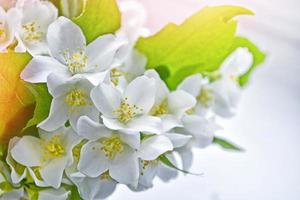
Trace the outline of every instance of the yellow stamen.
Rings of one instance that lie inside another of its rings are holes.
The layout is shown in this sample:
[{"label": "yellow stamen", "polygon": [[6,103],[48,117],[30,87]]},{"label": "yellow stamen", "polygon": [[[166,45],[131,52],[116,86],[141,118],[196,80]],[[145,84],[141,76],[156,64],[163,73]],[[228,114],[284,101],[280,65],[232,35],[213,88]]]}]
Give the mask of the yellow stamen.
[{"label": "yellow stamen", "polygon": [[124,149],[123,143],[122,142],[119,136],[115,135],[109,138],[106,138],[100,141],[100,142],[103,146],[102,145],[101,150],[105,153],[106,157],[110,160],[113,160],[117,154],[122,153]]},{"label": "yellow stamen", "polygon": [[165,114],[169,113],[168,112],[168,102],[166,98],[165,100],[164,100],[158,105],[153,107],[150,113],[154,116],[159,116]]},{"label": "yellow stamen", "polygon": [[41,28],[34,22],[30,22],[23,25],[22,26],[23,33],[25,42],[31,43],[36,42],[41,42],[44,36],[44,33],[39,30]]},{"label": "yellow stamen", "polygon": [[136,116],[138,110],[142,111],[142,109],[140,109],[135,105],[131,105],[128,103],[127,102],[128,99],[126,97],[121,103],[119,108],[115,110],[114,109],[114,114],[118,116],[118,120],[123,123],[126,123]]},{"label": "yellow stamen", "polygon": [[212,91],[210,89],[203,87],[200,92],[200,93],[196,98],[198,102],[207,107],[209,106],[213,98],[212,93]]},{"label": "yellow stamen", "polygon": [[149,166],[153,164],[157,164],[158,162],[158,160],[141,160],[142,169],[141,172],[142,177],[143,176],[145,171],[146,171]]},{"label": "yellow stamen", "polygon": [[66,95],[65,101],[68,105],[72,107],[76,106],[77,107],[86,106],[88,103],[88,98],[87,93],[80,89],[75,89],[71,91]]},{"label": "yellow stamen", "polygon": [[45,147],[45,156],[48,157],[55,158],[63,156],[65,152],[65,150],[60,137],[58,135],[54,135],[48,142],[46,142],[44,149]]},{"label": "yellow stamen", "polygon": [[110,73],[111,82],[116,86],[119,84],[119,79],[123,74],[121,71],[116,68],[113,68]]},{"label": "yellow stamen", "polygon": [[86,67],[88,63],[88,58],[86,55],[84,50],[79,48],[76,52],[72,53],[67,49],[64,53],[63,51],[63,55],[69,70],[72,74],[75,74],[84,72]]}]

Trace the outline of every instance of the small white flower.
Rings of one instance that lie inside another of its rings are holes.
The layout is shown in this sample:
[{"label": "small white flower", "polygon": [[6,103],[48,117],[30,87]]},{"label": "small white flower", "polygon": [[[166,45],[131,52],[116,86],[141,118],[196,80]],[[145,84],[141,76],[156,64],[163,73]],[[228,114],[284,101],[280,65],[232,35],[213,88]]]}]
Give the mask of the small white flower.
[{"label": "small white flower", "polygon": [[88,79],[96,85],[104,78],[103,72],[106,72],[111,66],[116,52],[123,43],[116,40],[114,35],[105,35],[98,38],[87,46],[85,36],[79,27],[70,20],[64,17],[60,17],[48,27],[47,40],[50,51],[52,57],[44,56],[38,56],[32,59],[25,69],[21,74],[21,78],[28,82],[34,83],[45,82],[47,81],[47,77],[52,73],[58,74],[63,77],[68,78],[78,74]]},{"label": "small white flower", "polygon": [[83,115],[87,115],[91,118],[95,120],[99,119],[99,113],[94,106],[90,97],[90,91],[92,90],[93,86],[88,80],[79,78],[74,78],[66,81],[58,75],[54,74],[48,75],[48,89],[53,98],[51,105],[50,112],[48,118],[39,124],[38,123],[38,127],[47,131],[53,131],[62,126],[69,120],[70,123],[74,130],[76,130],[77,121],[79,117]]},{"label": "small white flower", "polygon": [[136,152],[140,145],[140,133],[131,131],[112,131],[106,128],[105,126],[95,122],[86,117],[81,117],[78,122],[78,134],[90,141],[82,147],[78,166],[78,170],[82,173],[90,177],[97,177],[109,170],[109,175],[118,182],[124,184],[134,184],[137,182],[139,174],[138,165],[138,160]]},{"label": "small white flower", "polygon": [[251,53],[245,48],[239,48],[231,55],[225,60],[220,69],[220,72],[217,72],[217,80],[210,83],[207,79],[203,78],[200,74],[193,75],[185,79],[177,88],[187,92],[194,96],[197,100],[197,104],[192,113],[194,112],[197,114],[203,115],[207,114],[210,110],[219,115],[223,117],[230,117],[234,115],[241,93],[241,88],[237,81],[238,77],[247,71],[251,65],[253,61],[253,57]]},{"label": "small white flower", "polygon": [[147,70],[145,75],[150,78],[154,78],[156,88],[155,101],[154,105],[151,109],[150,114],[154,116],[157,116],[161,118],[163,123],[163,130],[166,131],[170,130],[175,127],[182,126],[181,122],[181,118],[186,111],[194,107],[196,103],[196,101],[194,97],[186,92],[182,90],[178,90],[173,92],[170,92],[165,83],[160,79],[159,75],[156,71],[152,70]]},{"label": "small white flower", "polygon": [[193,136],[192,141],[191,139],[192,146],[198,147],[199,148],[203,148],[211,144],[213,140],[215,132],[221,128],[215,123],[215,122],[213,118],[206,119],[206,118],[202,116],[192,115],[185,115],[182,120],[183,122],[184,128],[184,132]]},{"label": "small white flower", "polygon": [[157,117],[149,116],[147,115],[152,107],[154,103],[155,93],[155,81],[152,79],[142,76],[133,80],[126,88],[123,94],[117,89],[109,84],[102,83],[91,91],[91,97],[95,105],[102,114],[103,123],[109,128],[115,130],[129,129],[129,130],[150,132],[153,133],[158,133],[162,131],[161,120]]},{"label": "small white flower", "polygon": [[19,26],[21,18],[21,14],[18,10],[14,8],[10,9],[6,12],[1,6],[0,9],[0,52],[5,51],[13,42],[14,41],[17,29],[18,25]]},{"label": "small white flower", "polygon": [[33,55],[37,55],[48,54],[49,51],[46,39],[48,29],[49,25],[57,19],[58,15],[58,11],[56,7],[52,3],[45,1],[25,1],[20,7],[21,2],[18,4],[22,13],[21,26],[18,31],[18,41],[19,43],[17,47],[17,51],[23,51],[27,50]]},{"label": "small white flower", "polygon": [[77,187],[80,195],[84,200],[99,200],[104,199],[111,195],[115,190],[118,182],[111,178],[108,171],[106,171],[99,176],[94,178],[90,177],[87,176],[79,172],[71,174],[70,178],[74,183]]},{"label": "small white flower", "polygon": [[71,165],[73,161],[72,150],[75,145],[79,142],[78,136],[73,132],[71,128],[61,128],[51,133],[46,133],[41,131],[40,138],[32,137],[34,136],[25,136],[20,139],[11,150],[11,155],[14,160],[19,163],[29,168],[30,168],[38,174],[37,178],[45,182],[49,186],[51,186],[55,188],[59,188],[61,184],[63,173],[66,167]]}]

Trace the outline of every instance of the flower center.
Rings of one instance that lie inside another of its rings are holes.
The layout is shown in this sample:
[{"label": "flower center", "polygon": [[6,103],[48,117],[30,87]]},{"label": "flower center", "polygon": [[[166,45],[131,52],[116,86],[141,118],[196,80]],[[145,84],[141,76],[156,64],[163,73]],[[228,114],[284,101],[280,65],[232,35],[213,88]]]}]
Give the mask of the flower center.
[{"label": "flower center", "polygon": [[121,137],[114,135],[116,136],[111,136],[113,137],[103,139],[100,143],[104,146],[101,147],[101,149],[105,154],[108,159],[113,160],[117,154],[122,153],[124,149],[124,147],[120,138]]},{"label": "flower center", "polygon": [[131,105],[128,103],[127,102],[128,99],[126,98],[121,102],[120,107],[115,110],[114,109],[114,114],[118,116],[118,120],[123,123],[127,123],[129,121],[137,115],[137,112],[135,111],[139,110],[142,111],[142,109],[140,109],[135,105]]},{"label": "flower center", "polygon": [[22,24],[22,28],[24,36],[24,40],[29,43],[37,42],[41,42],[44,36],[44,33],[39,30],[41,28],[34,22],[30,22],[23,25]]},{"label": "flower center", "polygon": [[45,145],[45,151],[46,155],[50,155],[50,157],[54,158],[61,157],[65,152],[65,150],[62,143],[61,138],[57,135],[55,136],[53,136]]},{"label": "flower center", "polygon": [[119,84],[119,78],[123,75],[122,71],[118,70],[117,68],[113,68],[110,73],[111,82],[116,86]]},{"label": "flower center", "polygon": [[166,98],[165,100],[163,100],[160,104],[153,107],[150,113],[154,116],[158,116],[163,115],[168,113],[168,102]]},{"label": "flower center", "polygon": [[0,42],[4,41],[6,38],[6,31],[5,26],[3,22],[0,22]]},{"label": "flower center", "polygon": [[213,99],[212,91],[210,89],[203,87],[200,92],[200,93],[196,98],[198,102],[207,107],[208,107]]},{"label": "flower center", "polygon": [[72,53],[69,52],[69,50],[66,50],[63,54],[64,57],[69,70],[72,74],[83,73],[86,67],[88,62],[88,58],[86,55],[84,50],[79,48],[76,52]]},{"label": "flower center", "polygon": [[86,106],[88,103],[88,97],[85,91],[84,91],[80,89],[75,89],[71,91],[66,95],[65,102],[71,107],[77,107]]}]

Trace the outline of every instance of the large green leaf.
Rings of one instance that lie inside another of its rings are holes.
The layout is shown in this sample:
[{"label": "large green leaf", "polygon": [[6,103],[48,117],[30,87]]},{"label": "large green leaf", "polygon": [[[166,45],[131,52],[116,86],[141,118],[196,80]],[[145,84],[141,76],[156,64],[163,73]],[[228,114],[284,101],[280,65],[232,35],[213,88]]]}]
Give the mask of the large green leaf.
[{"label": "large green leaf", "polygon": [[34,98],[25,86],[25,84],[19,77],[21,72],[30,60],[31,56],[26,53],[0,53],[0,143],[6,143],[12,137],[19,134],[28,121],[32,116],[34,108]]},{"label": "large green leaf", "polygon": [[252,72],[253,72],[256,67],[264,61],[266,56],[265,55],[256,45],[246,38],[242,37],[236,37],[233,44],[232,49],[232,51],[239,47],[247,47],[249,50],[253,55],[253,63],[250,69],[244,74],[240,77],[240,85],[242,86],[246,85]]},{"label": "large green leaf", "polygon": [[213,71],[219,68],[221,64],[228,55],[235,41],[235,35],[237,24],[233,17],[243,14],[253,14],[252,12],[244,8],[235,6],[220,6],[216,7],[206,7],[188,19],[182,25],[169,24],[158,33],[153,36],[146,38],[141,38],[136,45],[137,49],[146,55],[148,59],[147,68],[156,68],[160,73],[163,72],[163,77],[171,89],[173,89],[187,76],[195,73],[207,71]]},{"label": "large green leaf", "polygon": [[98,37],[104,34],[112,33],[119,29],[121,22],[121,15],[115,0],[87,0],[83,13],[78,17],[74,19],[74,22],[80,26],[84,33],[87,39],[88,43],[89,43]]},{"label": "large green leaf", "polygon": [[38,124],[48,117],[49,112],[52,99],[52,96],[49,94],[48,89],[46,84],[27,84],[27,86],[31,92],[34,96],[35,97],[36,105],[33,117],[27,124],[24,130],[28,128]]},{"label": "large green leaf", "polygon": [[231,142],[228,141],[224,139],[218,137],[214,137],[213,142],[213,143],[218,145],[225,149],[233,151],[240,151],[238,152],[245,151],[240,147],[239,147]]}]

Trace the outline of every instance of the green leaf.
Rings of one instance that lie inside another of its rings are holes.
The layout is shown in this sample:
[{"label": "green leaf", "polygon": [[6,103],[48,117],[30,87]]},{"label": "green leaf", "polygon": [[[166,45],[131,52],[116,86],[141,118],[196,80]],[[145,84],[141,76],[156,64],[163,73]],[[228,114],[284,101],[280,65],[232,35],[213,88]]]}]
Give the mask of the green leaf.
[{"label": "green leaf", "polygon": [[[235,34],[237,26],[237,21],[233,19],[233,17],[244,14],[252,15],[251,11],[241,7],[233,6],[220,6],[216,7],[206,7],[188,19],[182,25],[169,24],[158,33],[153,36],[146,38],[140,38],[136,46],[139,51],[146,55],[148,59],[147,68],[158,68],[163,69],[165,81],[171,89],[174,89],[185,77],[195,73],[211,71],[218,69],[227,56],[232,47],[235,40]],[[166,73],[170,75],[166,79],[165,77]]]},{"label": "green leaf", "polygon": [[83,13],[78,17],[74,19],[74,22],[80,26],[84,33],[87,39],[88,43],[92,42],[94,40],[98,37],[104,34],[112,33],[119,29],[121,22],[121,15],[115,0],[87,0]]},{"label": "green leaf", "polygon": [[167,155],[161,155],[160,157],[159,155],[159,160],[164,164],[169,167],[184,173],[187,174],[196,175],[198,176],[203,174],[198,174],[189,172],[185,170],[183,170],[174,165],[166,156]]},{"label": "green leaf", "polygon": [[29,89],[35,98],[36,102],[36,105],[33,117],[27,124],[25,128],[23,130],[38,124],[47,118],[49,114],[52,98],[53,97],[49,94],[48,89],[46,84],[27,84],[28,89]]},{"label": "green leaf", "polygon": [[251,67],[246,73],[241,76],[239,81],[241,86],[245,86],[246,85],[248,81],[250,76],[256,67],[263,62],[264,62],[266,56],[265,55],[256,45],[246,38],[242,37],[236,37],[233,44],[232,49],[232,53],[236,48],[241,47],[247,47],[250,52],[252,53],[253,57],[253,63]]},{"label": "green leaf", "polygon": [[32,188],[27,187],[25,188],[27,193],[30,200],[38,200],[39,195],[39,191]]},{"label": "green leaf", "polygon": [[234,151],[238,151],[240,152],[245,151],[240,147],[239,147],[236,145],[224,139],[218,137],[214,137],[213,142],[213,143],[218,145],[225,149]]},{"label": "green leaf", "polygon": [[71,194],[68,199],[69,200],[81,200],[80,194],[79,193],[76,187],[77,186],[73,186],[70,190],[71,190]]}]

